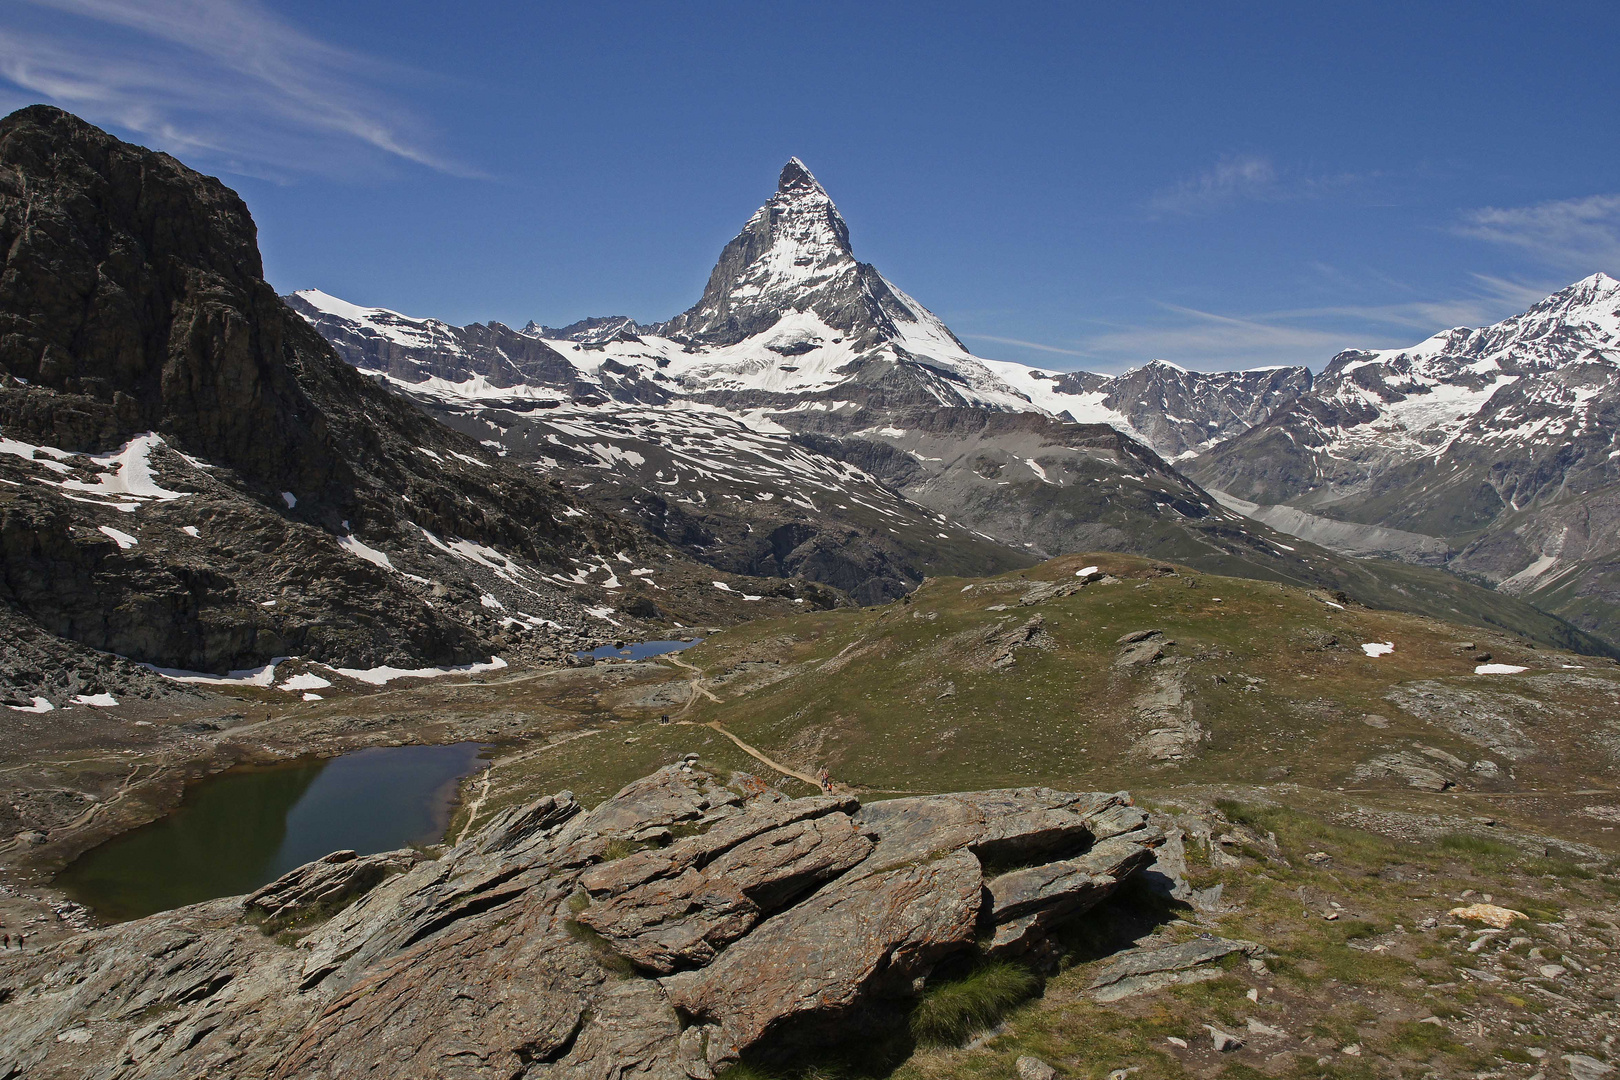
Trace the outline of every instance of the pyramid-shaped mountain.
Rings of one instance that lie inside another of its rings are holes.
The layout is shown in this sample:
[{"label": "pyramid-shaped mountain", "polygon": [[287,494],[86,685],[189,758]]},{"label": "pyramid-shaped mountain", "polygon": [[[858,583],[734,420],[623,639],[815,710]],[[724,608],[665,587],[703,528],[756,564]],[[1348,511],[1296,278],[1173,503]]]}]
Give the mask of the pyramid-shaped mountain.
[{"label": "pyramid-shaped mountain", "polygon": [[962,354],[968,351],[938,318],[889,283],[874,267],[855,259],[847,225],[828,193],[796,156],[783,167],[775,194],[725,247],[697,305],[658,328],[662,335],[710,346],[729,346],[767,332],[788,315],[811,313],[826,327],[828,337],[843,336],[859,350],[908,339],[932,339]]}]

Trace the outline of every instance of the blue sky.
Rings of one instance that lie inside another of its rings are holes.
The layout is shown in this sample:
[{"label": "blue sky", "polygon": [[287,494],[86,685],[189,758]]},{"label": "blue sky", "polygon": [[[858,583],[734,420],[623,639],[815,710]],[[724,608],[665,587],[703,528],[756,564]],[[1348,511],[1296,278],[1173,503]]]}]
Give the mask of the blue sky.
[{"label": "blue sky", "polygon": [[451,320],[561,323],[600,313],[664,319],[694,302],[719,250],[771,191],[781,163],[797,154],[816,172],[848,218],[857,254],[939,314],[979,354],[1060,369],[1118,370],[1157,356],[1201,369],[1326,361],[1339,347],[1407,345],[1442,327],[1493,321],[1596,269],[1620,275],[1620,6],[1611,3],[1175,4],[372,3],[367,0],[13,0],[0,8],[0,110],[46,100],[227,180],[253,208],[271,282],[284,291],[313,285],[353,301]]}]

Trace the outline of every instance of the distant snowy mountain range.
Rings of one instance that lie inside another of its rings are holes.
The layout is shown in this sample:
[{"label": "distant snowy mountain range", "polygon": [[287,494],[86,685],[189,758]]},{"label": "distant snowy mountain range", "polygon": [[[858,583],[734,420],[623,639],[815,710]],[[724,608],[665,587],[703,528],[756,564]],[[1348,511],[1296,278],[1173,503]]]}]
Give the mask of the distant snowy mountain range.
[{"label": "distant snowy mountain range", "polygon": [[[1282,560],[1309,578],[1309,555],[1277,551],[1271,528],[1353,555],[1379,554],[1455,569],[1480,582],[1528,595],[1562,558],[1569,596],[1530,598],[1587,628],[1620,640],[1620,582],[1586,565],[1614,555],[1613,531],[1568,521],[1573,503],[1600,514],[1611,496],[1592,493],[1615,481],[1617,365],[1620,361],[1620,282],[1598,273],[1491,327],[1447,330],[1409,349],[1340,353],[1314,378],[1306,366],[1204,374],[1157,360],[1120,375],[1052,371],[974,356],[937,316],[854,255],[844,218],[808,169],[795,158],[783,168],[776,191],[724,249],[697,304],[668,321],[645,326],[621,315],[588,319],[561,328],[449,323],[354,305],[313,289],[284,298],[354,366],[375,375],[489,446],[545,469],[579,469],[643,521],[682,506],[705,506],[699,533],[716,529],[712,474],[747,483],[768,467],[814,455],[809,471],[863,487],[862,500],[923,521],[941,516],[980,541],[1041,555],[1090,546],[1180,553],[1213,545],[1216,560]],[[920,571],[879,557],[865,585],[858,568],[839,571],[863,596],[893,595]],[[1159,494],[1120,518],[1114,483],[1088,473],[1100,455]],[[1124,439],[1106,451],[1074,445],[1095,439],[1098,424]],[[865,539],[887,542],[888,523],[850,523]],[[839,542],[818,532],[815,558],[828,558]],[[686,465],[647,450],[683,446]],[[1089,484],[1087,500],[1052,492]],[[1049,469],[1039,448],[1065,448]],[[738,572],[763,572],[752,556]],[[1212,541],[1215,522],[1233,535]],[[771,450],[793,444],[798,458]]]}]

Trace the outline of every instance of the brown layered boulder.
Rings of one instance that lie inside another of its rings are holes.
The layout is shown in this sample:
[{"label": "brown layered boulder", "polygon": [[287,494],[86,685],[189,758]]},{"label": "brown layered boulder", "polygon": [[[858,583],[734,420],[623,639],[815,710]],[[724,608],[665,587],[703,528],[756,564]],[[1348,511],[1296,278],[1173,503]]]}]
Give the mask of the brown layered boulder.
[{"label": "brown layered boulder", "polygon": [[577,921],[601,934],[619,954],[638,967],[661,975],[712,961],[720,949],[746,934],[762,916],[806,890],[855,866],[872,850],[872,841],[858,831],[845,810],[856,807],[851,798],[817,797],[762,804],[760,808],[725,820],[706,833],[682,839],[666,849],[649,850],[585,871],[579,882],[589,895],[601,902],[579,913]]},{"label": "brown layered boulder", "polygon": [[[1053,929],[1083,913],[1149,864],[1160,834],[1125,795],[1067,793],[1038,788],[933,796],[861,806],[849,796],[788,799],[750,777],[720,778],[684,761],[660,770],[587,812],[566,792],[506,810],[435,860],[339,853],[294,871],[256,893],[168,912],[0,961],[0,1075],[511,1078],[704,1080],[746,1051],[795,1045],[811,1033],[871,1031],[899,1023],[935,969],[990,949],[1018,953],[1041,948]],[[274,939],[264,928],[293,927]]]},{"label": "brown layered boulder", "polygon": [[859,1004],[866,995],[903,992],[947,955],[970,948],[978,925],[983,889],[982,871],[971,853],[959,850],[929,862],[904,865],[838,884],[768,921],[705,969],[671,977],[663,983],[673,1003],[686,1015],[705,1022],[706,1052],[713,1065],[730,1061],[777,1026],[815,1013],[828,1018]]}]

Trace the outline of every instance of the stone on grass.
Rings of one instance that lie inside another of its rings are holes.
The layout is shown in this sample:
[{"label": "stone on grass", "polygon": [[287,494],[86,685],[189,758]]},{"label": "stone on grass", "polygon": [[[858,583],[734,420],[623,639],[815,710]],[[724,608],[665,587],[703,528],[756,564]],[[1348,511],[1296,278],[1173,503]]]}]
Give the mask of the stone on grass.
[{"label": "stone on grass", "polygon": [[1616,1072],[1615,1067],[1592,1057],[1580,1054],[1567,1054],[1561,1056],[1573,1080],[1610,1080]]},{"label": "stone on grass", "polygon": [[1488,903],[1476,903],[1451,909],[1448,914],[1457,918],[1480,922],[1498,929],[1507,929],[1515,919],[1527,919],[1528,915],[1519,911]]},{"label": "stone on grass", "polygon": [[1019,1057],[1015,1064],[1016,1070],[1021,1080],[1054,1080],[1056,1073],[1055,1068],[1047,1063],[1035,1057],[1025,1055]]}]

